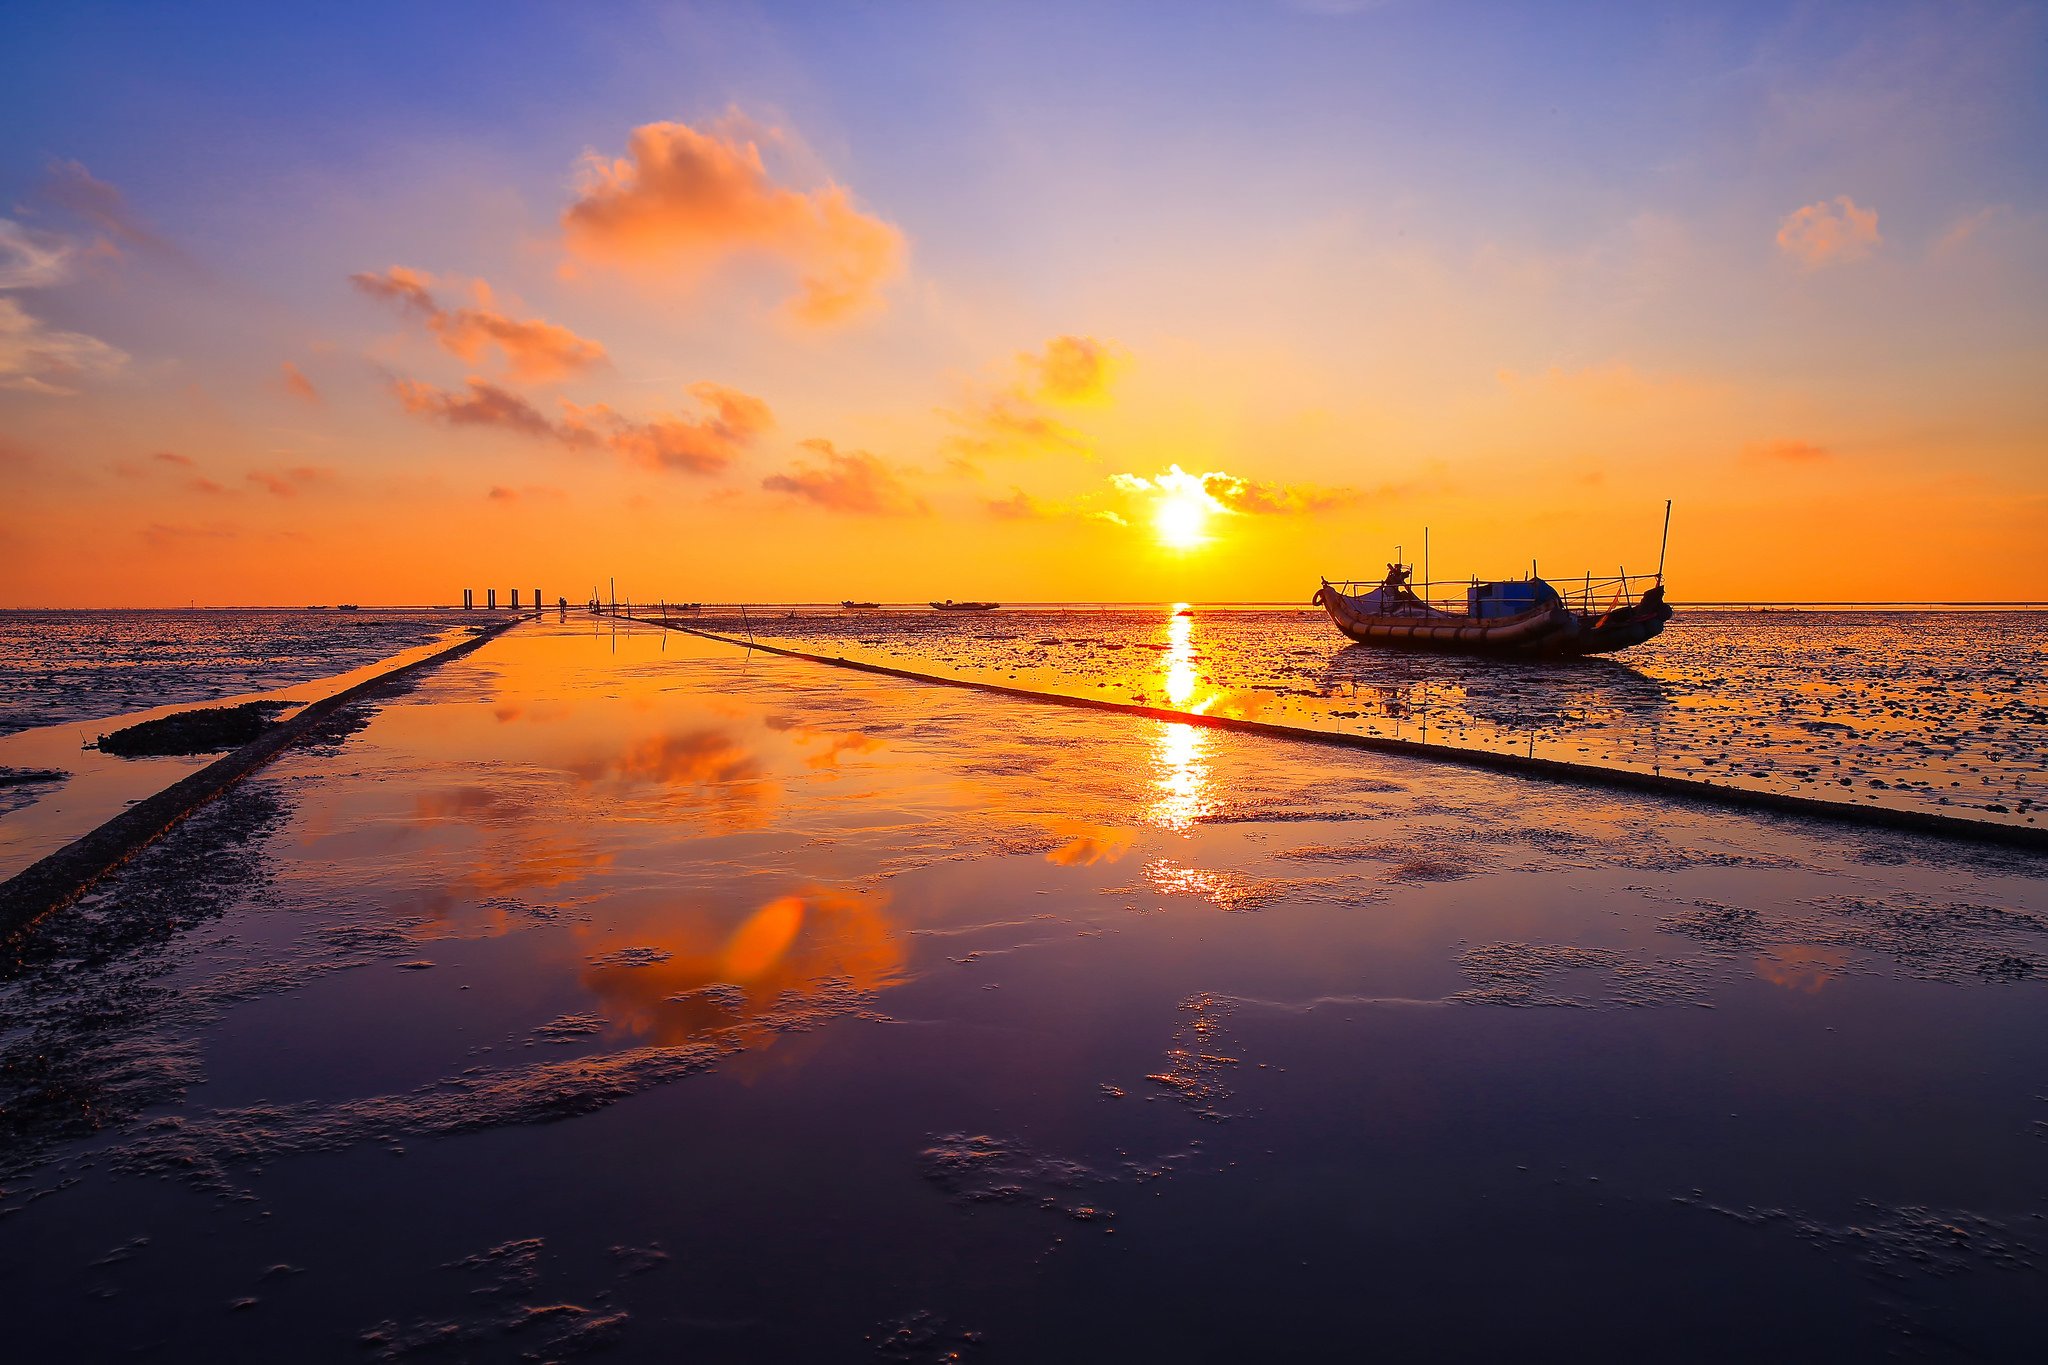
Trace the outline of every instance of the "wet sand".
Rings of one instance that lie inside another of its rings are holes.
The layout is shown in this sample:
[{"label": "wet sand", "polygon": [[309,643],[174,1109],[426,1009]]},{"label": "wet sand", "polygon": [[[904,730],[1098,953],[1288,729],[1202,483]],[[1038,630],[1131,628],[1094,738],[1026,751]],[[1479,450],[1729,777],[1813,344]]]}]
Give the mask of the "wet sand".
[{"label": "wet sand", "polygon": [[562,1359],[1061,1360],[1572,1356],[2014,1357],[2046,1328],[2048,863],[2034,856],[1655,800],[852,675],[652,630],[530,622],[439,671],[323,747],[282,757],[49,925],[0,991],[0,1265],[27,1358]]}]

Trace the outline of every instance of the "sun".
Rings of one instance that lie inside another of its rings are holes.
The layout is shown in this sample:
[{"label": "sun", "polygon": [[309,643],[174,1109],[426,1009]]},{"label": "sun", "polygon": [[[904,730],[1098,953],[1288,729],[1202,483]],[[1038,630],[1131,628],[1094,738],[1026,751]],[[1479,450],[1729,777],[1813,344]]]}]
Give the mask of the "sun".
[{"label": "sun", "polygon": [[1173,549],[1191,549],[1207,541],[1206,528],[1212,504],[1206,492],[1196,489],[1173,489],[1160,497],[1153,518],[1154,529],[1161,543]]}]

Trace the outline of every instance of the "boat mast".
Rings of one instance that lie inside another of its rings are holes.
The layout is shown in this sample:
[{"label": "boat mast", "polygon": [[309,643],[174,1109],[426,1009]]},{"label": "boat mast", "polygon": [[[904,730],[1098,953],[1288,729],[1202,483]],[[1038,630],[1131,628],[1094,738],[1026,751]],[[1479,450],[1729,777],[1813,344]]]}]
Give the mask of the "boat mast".
[{"label": "boat mast", "polygon": [[1668,537],[1672,506],[1672,500],[1667,499],[1662,538],[1660,545],[1659,567],[1657,573],[1657,583],[1661,587],[1663,583],[1666,551],[1668,547]]}]

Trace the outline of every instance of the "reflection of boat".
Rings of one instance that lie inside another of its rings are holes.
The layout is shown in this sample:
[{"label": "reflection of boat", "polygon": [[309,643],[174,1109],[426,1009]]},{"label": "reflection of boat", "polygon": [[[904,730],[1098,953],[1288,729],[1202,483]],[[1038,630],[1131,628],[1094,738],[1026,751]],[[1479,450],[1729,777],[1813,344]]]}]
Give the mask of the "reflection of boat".
[{"label": "reflection of boat", "polygon": [[981,601],[972,601],[956,602],[948,598],[945,602],[934,601],[929,604],[934,610],[980,612],[998,609],[1000,604],[995,602]]},{"label": "reflection of boat", "polygon": [[[1340,631],[1359,644],[1384,648],[1529,655],[1579,655],[1609,653],[1636,645],[1660,633],[1673,614],[1664,599],[1662,552],[1658,570],[1647,590],[1636,592],[1641,576],[1596,580],[1588,573],[1582,587],[1570,586],[1564,594],[1533,572],[1523,579],[1463,584],[1466,609],[1457,611],[1430,600],[1432,584],[1422,582],[1420,596],[1410,584],[1413,565],[1390,564],[1385,579],[1369,588],[1358,582],[1333,583],[1325,578],[1311,601],[1325,608]],[[1670,506],[1667,502],[1665,527],[1668,540]]]},{"label": "reflection of boat", "polygon": [[879,602],[865,601],[843,600],[841,606],[846,609],[859,610],[870,610],[879,609]]}]

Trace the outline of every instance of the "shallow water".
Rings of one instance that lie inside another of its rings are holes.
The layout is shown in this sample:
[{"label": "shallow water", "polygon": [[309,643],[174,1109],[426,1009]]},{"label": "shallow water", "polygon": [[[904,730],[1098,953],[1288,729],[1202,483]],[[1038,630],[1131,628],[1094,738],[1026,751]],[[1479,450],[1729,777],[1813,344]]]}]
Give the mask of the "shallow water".
[{"label": "shallow water", "polygon": [[87,722],[175,702],[197,702],[246,693],[260,693],[342,672],[426,642],[459,622],[460,613],[379,611],[349,612],[246,609],[174,611],[0,611],[0,736],[36,726]]},{"label": "shallow water", "polygon": [[1640,770],[1833,800],[1923,809],[2009,823],[2034,824],[2048,795],[2048,612],[1904,612],[1683,611],[1662,636],[1615,657],[1528,663],[1393,652],[1352,645],[1320,611],[1200,609],[1180,617],[1172,606],[1153,609],[1016,610],[966,617],[926,611],[705,613],[703,626],[817,653],[1052,692]]},{"label": "shallow water", "polygon": [[25,1358],[566,1359],[1113,1361],[1570,1354],[1675,1359],[2017,1356],[2046,1328],[2048,867],[2042,860],[1112,715],[1040,707],[755,655],[660,630],[529,623],[437,673],[328,750],[293,754],[151,852],[44,935],[0,991],[0,1265]]}]

